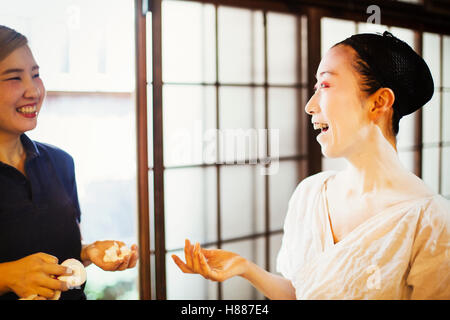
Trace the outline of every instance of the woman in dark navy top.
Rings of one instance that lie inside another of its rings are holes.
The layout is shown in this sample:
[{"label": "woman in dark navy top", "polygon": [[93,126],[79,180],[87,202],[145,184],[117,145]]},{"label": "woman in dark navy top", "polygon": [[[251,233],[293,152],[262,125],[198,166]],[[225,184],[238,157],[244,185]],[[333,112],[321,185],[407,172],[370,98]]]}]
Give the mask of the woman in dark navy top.
[{"label": "woman in dark navy top", "polygon": [[[0,25],[0,299],[16,299],[36,295],[41,299],[51,299],[56,290],[63,291],[60,299],[85,299],[83,288],[68,290],[65,282],[57,280],[57,276],[66,274],[71,271],[58,264],[69,258],[77,259],[86,266],[92,263],[107,271],[124,270],[135,266],[138,258],[136,245],[131,246],[131,253],[122,260],[114,262],[104,262],[103,257],[106,249],[113,245],[114,241],[98,241],[92,244],[82,246],[80,230],[80,210],[78,201],[73,159],[69,154],[53,146],[30,140],[24,133],[35,128],[37,123],[37,118],[45,96],[45,88],[39,76],[39,69],[27,44],[27,40],[24,36],[9,28]],[[125,245],[117,240],[120,246]]]}]

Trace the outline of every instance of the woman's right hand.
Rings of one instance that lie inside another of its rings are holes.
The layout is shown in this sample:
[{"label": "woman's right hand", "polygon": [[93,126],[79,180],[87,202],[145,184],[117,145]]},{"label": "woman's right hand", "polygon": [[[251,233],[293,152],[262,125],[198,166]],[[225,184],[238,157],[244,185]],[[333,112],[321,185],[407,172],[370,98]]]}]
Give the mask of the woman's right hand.
[{"label": "woman's right hand", "polygon": [[21,298],[25,298],[33,295],[37,295],[49,299],[53,298],[55,291],[68,291],[67,284],[55,278],[61,275],[70,275],[71,271],[66,267],[59,265],[56,257],[43,253],[36,253],[12,262],[4,263],[2,267],[3,275],[8,288]]},{"label": "woman's right hand", "polygon": [[248,261],[244,258],[232,252],[218,249],[212,250],[202,249],[198,242],[193,247],[188,239],[186,239],[184,251],[186,262],[185,264],[177,255],[172,255],[173,260],[184,273],[196,273],[201,275],[207,279],[215,281],[223,281],[237,275],[242,275],[248,270]]}]

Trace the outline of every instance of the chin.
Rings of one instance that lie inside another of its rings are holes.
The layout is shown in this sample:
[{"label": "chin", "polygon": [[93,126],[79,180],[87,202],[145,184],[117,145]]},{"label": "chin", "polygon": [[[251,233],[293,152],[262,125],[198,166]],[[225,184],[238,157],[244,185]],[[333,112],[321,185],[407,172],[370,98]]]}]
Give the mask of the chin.
[{"label": "chin", "polygon": [[324,157],[325,156],[327,158],[338,158],[343,156],[336,150],[332,150],[334,149],[329,147],[330,146],[325,146],[321,145],[321,151]]},{"label": "chin", "polygon": [[26,126],[21,126],[23,127],[19,128],[18,129],[19,134],[22,134],[32,130],[36,128],[37,124],[38,123],[33,123],[35,124],[30,124]]}]

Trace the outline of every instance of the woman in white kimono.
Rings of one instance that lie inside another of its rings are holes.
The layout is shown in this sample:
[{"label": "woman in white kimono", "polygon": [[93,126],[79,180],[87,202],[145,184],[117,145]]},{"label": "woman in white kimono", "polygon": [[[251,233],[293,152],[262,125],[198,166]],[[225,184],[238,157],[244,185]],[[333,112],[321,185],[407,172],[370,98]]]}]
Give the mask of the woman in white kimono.
[{"label": "woman in white kimono", "polygon": [[450,208],[449,201],[431,191],[422,180],[403,167],[396,151],[396,138],[400,118],[417,110],[431,99],[435,87],[427,64],[404,42],[386,32],[382,35],[374,34],[355,35],[335,45],[323,58],[318,68],[316,90],[305,107],[315,129],[321,130],[317,138],[325,157],[344,157],[348,164],[346,170],[321,172],[305,179],[300,183],[291,197],[285,222],[282,244],[277,260],[277,269],[283,276],[268,272],[235,253],[222,250],[205,250],[197,243],[193,247],[187,239],[185,245],[185,262],[173,254],[175,262],[184,273],[197,273],[212,281],[222,281],[237,275],[248,280],[267,297],[273,299],[450,299]]}]

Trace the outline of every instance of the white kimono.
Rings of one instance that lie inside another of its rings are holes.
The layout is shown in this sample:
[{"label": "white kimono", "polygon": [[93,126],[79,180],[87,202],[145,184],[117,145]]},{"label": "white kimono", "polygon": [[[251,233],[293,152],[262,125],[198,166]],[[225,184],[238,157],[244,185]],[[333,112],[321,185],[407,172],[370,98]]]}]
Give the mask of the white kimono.
[{"label": "white kimono", "polygon": [[277,258],[277,269],[283,276],[291,281],[296,291],[296,299],[450,299],[450,208],[449,201],[439,195],[434,195],[398,201],[386,209],[374,215],[345,236],[342,240],[335,244],[329,220],[324,189],[324,182],[337,172],[326,171],[304,179],[297,187],[290,200],[284,227],[284,233],[281,248]]}]

